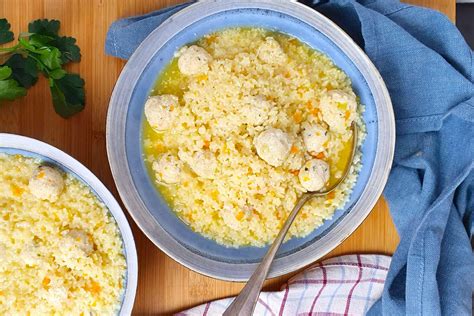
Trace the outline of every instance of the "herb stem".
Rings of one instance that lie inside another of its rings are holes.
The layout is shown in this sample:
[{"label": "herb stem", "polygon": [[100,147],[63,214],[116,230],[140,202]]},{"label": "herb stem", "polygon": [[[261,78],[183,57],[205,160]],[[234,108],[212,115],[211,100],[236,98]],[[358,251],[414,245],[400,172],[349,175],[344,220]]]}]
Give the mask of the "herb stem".
[{"label": "herb stem", "polygon": [[17,50],[19,46],[19,44],[16,45],[11,47],[3,47],[5,48],[0,47],[0,54],[12,53],[13,52]]},{"label": "herb stem", "polygon": [[49,70],[47,66],[39,59],[33,54],[35,53],[31,53],[30,55],[29,53],[29,57],[35,60],[41,66],[39,70],[41,71],[49,77]]}]

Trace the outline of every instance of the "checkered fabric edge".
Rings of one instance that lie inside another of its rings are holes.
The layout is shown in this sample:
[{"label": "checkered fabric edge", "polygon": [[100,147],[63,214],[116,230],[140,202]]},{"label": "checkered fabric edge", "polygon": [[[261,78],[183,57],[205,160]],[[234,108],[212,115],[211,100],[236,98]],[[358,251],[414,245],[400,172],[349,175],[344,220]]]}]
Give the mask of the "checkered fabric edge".
[{"label": "checkered fabric edge", "polygon": [[[385,279],[390,265],[391,257],[380,255],[346,255],[325,260],[311,266],[292,278],[277,292],[262,292],[255,310],[254,315],[270,316],[293,315],[303,316],[318,315],[334,316],[339,315],[364,315],[371,306],[382,294]],[[221,315],[230,304],[234,298],[228,298],[207,303],[177,314],[181,316],[192,316],[199,315],[208,316]]]}]

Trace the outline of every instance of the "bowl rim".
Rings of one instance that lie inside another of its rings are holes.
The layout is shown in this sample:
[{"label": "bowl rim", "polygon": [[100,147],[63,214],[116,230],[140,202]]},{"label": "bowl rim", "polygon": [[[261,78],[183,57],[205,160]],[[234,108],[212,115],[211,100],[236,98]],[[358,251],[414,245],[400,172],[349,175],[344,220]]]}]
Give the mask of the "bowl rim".
[{"label": "bowl rim", "polygon": [[114,219],[119,229],[123,243],[125,257],[127,262],[126,275],[126,285],[119,312],[120,315],[131,315],[134,303],[136,293],[138,277],[138,265],[136,248],[134,238],[130,226],[122,209],[112,194],[98,178],[87,168],[77,160],[63,151],[53,146],[39,140],[32,138],[15,134],[5,133],[0,133],[0,148],[19,150],[31,153],[51,160],[59,167],[66,169],[65,172],[69,172],[90,188],[93,192],[106,206],[109,212]]},{"label": "bowl rim", "polygon": [[[315,249],[315,243],[290,255],[275,259],[269,274],[269,278],[276,277],[299,269],[321,258],[345,240],[364,220],[373,208],[381,194],[386,183],[393,159],[395,143],[395,126],[394,115],[389,94],[381,75],[364,52],[340,27],[318,12],[296,1],[248,0],[230,0],[226,1],[210,0],[196,2],[174,14],[148,35],[135,51],[123,69],[112,93],[107,114],[106,140],[108,157],[114,179],[119,193],[129,213],[146,236],[159,248],[176,261],[196,272],[215,278],[230,281],[247,281],[259,263],[231,263],[216,261],[196,254],[175,240],[154,218],[141,199],[134,185],[129,167],[125,145],[125,128],[129,102],[138,79],[156,52],[171,38],[193,23],[214,14],[229,10],[251,8],[276,11],[292,16],[312,26],[325,35],[347,55],[365,78],[374,98],[379,123],[376,154],[371,173],[366,186],[352,209],[325,237],[324,249]],[[367,193],[369,186],[372,191]]]}]

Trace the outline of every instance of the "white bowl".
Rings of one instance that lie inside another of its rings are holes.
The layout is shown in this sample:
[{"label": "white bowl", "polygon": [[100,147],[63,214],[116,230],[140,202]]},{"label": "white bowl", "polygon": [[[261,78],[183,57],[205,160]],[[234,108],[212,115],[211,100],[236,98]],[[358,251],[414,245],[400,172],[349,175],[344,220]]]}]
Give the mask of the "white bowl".
[{"label": "white bowl", "polygon": [[125,279],[125,290],[123,294],[120,311],[120,315],[130,315],[133,307],[136,292],[138,271],[136,247],[130,226],[120,206],[113,196],[94,174],[78,161],[62,151],[52,146],[40,141],[27,137],[11,134],[0,133],[0,153],[15,154],[19,154],[29,157],[38,158],[57,167],[65,172],[74,176],[89,187],[106,206],[116,222],[120,232],[123,243],[123,252],[126,259],[127,267]]}]

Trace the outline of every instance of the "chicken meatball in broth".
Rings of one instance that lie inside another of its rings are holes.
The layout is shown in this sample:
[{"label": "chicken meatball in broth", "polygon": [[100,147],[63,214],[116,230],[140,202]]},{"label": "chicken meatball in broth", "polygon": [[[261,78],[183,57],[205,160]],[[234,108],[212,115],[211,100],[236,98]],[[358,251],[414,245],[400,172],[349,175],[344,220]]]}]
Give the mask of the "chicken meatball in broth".
[{"label": "chicken meatball in broth", "polygon": [[179,106],[179,102],[177,97],[173,95],[160,95],[158,96],[153,96],[148,99],[145,105],[144,113],[147,120],[151,127],[156,131],[161,131],[168,130],[172,125],[177,115],[177,107]]},{"label": "chicken meatball in broth", "polygon": [[312,192],[317,191],[323,188],[329,180],[330,173],[329,172],[329,165],[325,161],[318,159],[311,159],[305,163],[301,169],[298,176],[301,184],[306,190]]},{"label": "chicken meatball in broth", "polygon": [[209,70],[209,62],[211,61],[212,57],[208,54],[206,50],[196,45],[193,45],[188,47],[184,47],[180,52],[180,56],[178,60],[178,65],[180,72],[186,75],[195,75],[205,73]]},{"label": "chicken meatball in broth", "polygon": [[339,133],[343,133],[347,131],[355,117],[357,105],[356,97],[354,93],[349,93],[339,90],[334,90],[329,92],[321,99],[320,104],[323,119],[329,126],[330,130]]},{"label": "chicken meatball in broth", "polygon": [[174,184],[180,182],[181,178],[181,175],[183,164],[176,156],[169,154],[161,154],[157,160],[153,162],[152,167],[156,177],[159,181],[168,184]]},{"label": "chicken meatball in broth", "polygon": [[36,197],[42,200],[48,200],[52,202],[56,201],[59,197],[64,188],[64,180],[62,174],[57,170],[51,167],[47,166],[39,166],[35,171],[29,182],[29,188],[31,193]]},{"label": "chicken meatball in broth", "polygon": [[327,131],[322,125],[318,124],[314,124],[307,122],[302,124],[303,129],[302,134],[305,146],[307,151],[312,154],[316,154],[322,152],[324,149],[324,145],[328,140]]},{"label": "chicken meatball in broth", "polygon": [[277,167],[283,164],[289,154],[292,144],[290,136],[286,133],[279,129],[273,128],[269,128],[261,133],[254,139],[254,143],[258,156],[272,166]]}]

